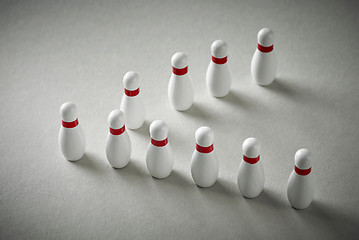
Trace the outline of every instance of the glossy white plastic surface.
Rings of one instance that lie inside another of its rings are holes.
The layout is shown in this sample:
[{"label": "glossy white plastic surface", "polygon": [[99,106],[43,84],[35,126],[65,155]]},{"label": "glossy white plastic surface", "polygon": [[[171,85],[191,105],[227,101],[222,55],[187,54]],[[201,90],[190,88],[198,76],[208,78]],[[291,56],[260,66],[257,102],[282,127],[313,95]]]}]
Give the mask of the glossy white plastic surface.
[{"label": "glossy white plastic surface", "polygon": [[[232,80],[231,72],[229,67],[228,62],[221,64],[216,64],[211,60],[207,69],[206,76],[206,81],[207,87],[211,95],[215,97],[222,97],[226,96],[229,92],[231,88]],[[223,58],[227,56],[227,43],[222,40],[217,40],[213,42],[211,48],[212,56],[219,58]]]},{"label": "glossy white plastic surface", "polygon": [[[62,153],[65,158],[70,161],[76,161],[82,158],[85,152],[86,143],[84,133],[81,127],[80,122],[76,127],[72,128],[66,128],[61,125],[58,138],[59,146]],[[70,102],[67,102],[62,105],[60,109],[60,113],[62,117],[62,120],[66,122],[70,122],[74,121],[78,118],[77,113],[77,109],[76,105]]]}]

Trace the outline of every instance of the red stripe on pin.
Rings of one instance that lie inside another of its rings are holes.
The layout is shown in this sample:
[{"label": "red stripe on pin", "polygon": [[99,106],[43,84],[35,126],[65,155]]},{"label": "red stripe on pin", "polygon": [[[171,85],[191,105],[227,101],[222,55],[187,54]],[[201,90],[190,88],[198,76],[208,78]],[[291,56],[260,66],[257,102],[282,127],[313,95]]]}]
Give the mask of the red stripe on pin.
[{"label": "red stripe on pin", "polygon": [[151,143],[155,146],[160,147],[164,147],[166,144],[167,146],[168,140],[167,138],[163,140],[159,141],[155,140],[151,138]]},{"label": "red stripe on pin", "polygon": [[187,73],[188,71],[188,66],[184,67],[186,68],[179,69],[174,67],[172,67],[172,72],[176,75],[183,75]]},{"label": "red stripe on pin", "polygon": [[248,163],[250,164],[254,164],[258,162],[260,159],[260,155],[257,156],[259,157],[254,158],[250,158],[244,155],[243,156],[243,160]]},{"label": "red stripe on pin", "polygon": [[109,128],[111,134],[116,135],[121,135],[125,130],[125,125],[119,129],[114,129],[110,127]]},{"label": "red stripe on pin", "polygon": [[127,96],[132,97],[137,96],[138,95],[140,91],[139,88],[135,90],[127,90],[125,87],[124,91]]},{"label": "red stripe on pin", "polygon": [[213,151],[214,149],[213,144],[207,147],[203,147],[197,144],[196,145],[196,150],[201,153],[209,153]]},{"label": "red stripe on pin", "polygon": [[77,118],[76,120],[72,122],[68,122],[62,121],[62,126],[66,128],[73,128],[77,126],[79,123]]},{"label": "red stripe on pin", "polygon": [[227,61],[227,56],[223,58],[217,58],[213,56],[212,57],[212,61],[217,64],[225,64]]},{"label": "red stripe on pin", "polygon": [[301,169],[297,168],[297,167],[296,165],[294,169],[296,173],[303,176],[307,175],[311,172],[311,168],[305,169]]},{"label": "red stripe on pin", "polygon": [[258,43],[258,47],[257,47],[259,51],[264,52],[262,53],[267,53],[273,51],[273,45],[272,45],[268,47],[263,46]]}]

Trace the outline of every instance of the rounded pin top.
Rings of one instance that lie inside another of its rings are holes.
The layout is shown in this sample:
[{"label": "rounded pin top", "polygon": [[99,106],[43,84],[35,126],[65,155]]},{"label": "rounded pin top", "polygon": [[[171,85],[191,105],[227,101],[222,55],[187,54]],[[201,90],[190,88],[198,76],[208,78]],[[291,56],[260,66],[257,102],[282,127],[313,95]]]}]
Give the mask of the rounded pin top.
[{"label": "rounded pin top", "polygon": [[257,139],[255,138],[247,138],[243,143],[242,147],[243,151],[243,155],[250,158],[255,158],[259,156],[260,154],[261,148],[260,150],[260,145]]},{"label": "rounded pin top", "polygon": [[78,118],[77,113],[77,108],[75,104],[71,102],[67,102],[63,104],[62,105],[60,109],[60,113],[63,121],[67,122],[71,122],[75,121]]},{"label": "rounded pin top", "polygon": [[212,129],[206,126],[201,126],[203,127],[198,128],[195,134],[196,143],[202,147],[207,147],[212,145],[214,140],[214,133]]},{"label": "rounded pin top", "polygon": [[296,167],[302,170],[309,169],[311,166],[311,152],[307,149],[303,148],[303,149],[298,150],[295,155],[294,160],[295,158],[295,163]]},{"label": "rounded pin top", "polygon": [[188,66],[188,60],[187,55],[181,52],[178,52],[174,54],[171,59],[171,65],[175,68],[180,69],[184,68]]},{"label": "rounded pin top", "polygon": [[152,139],[159,141],[161,141],[167,138],[168,136],[168,127],[166,123],[164,121],[160,120],[156,120],[152,122],[149,129],[150,133]]},{"label": "rounded pin top", "polygon": [[125,123],[125,116],[123,112],[119,110],[114,110],[109,114],[108,119],[108,123],[111,128],[115,129],[119,129],[123,127]]},{"label": "rounded pin top", "polygon": [[123,78],[123,82],[125,89],[132,91],[138,89],[139,87],[139,76],[136,72],[132,71],[130,71],[126,73]]},{"label": "rounded pin top", "polygon": [[269,47],[273,45],[274,41],[274,33],[271,29],[267,28],[262,28],[258,33],[257,39],[259,44],[265,47]]},{"label": "rounded pin top", "polygon": [[216,58],[223,58],[227,56],[227,43],[225,41],[221,40],[217,40],[212,43],[211,48],[212,56],[214,56]]}]

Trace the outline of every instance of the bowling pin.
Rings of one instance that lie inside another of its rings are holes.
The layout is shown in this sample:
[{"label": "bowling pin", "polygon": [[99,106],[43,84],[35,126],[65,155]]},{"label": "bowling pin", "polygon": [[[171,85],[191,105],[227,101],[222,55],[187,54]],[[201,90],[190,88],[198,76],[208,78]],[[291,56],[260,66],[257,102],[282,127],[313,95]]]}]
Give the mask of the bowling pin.
[{"label": "bowling pin", "polygon": [[168,141],[168,127],[165,122],[160,120],[155,120],[157,121],[152,122],[149,129],[151,138],[151,141],[148,147],[146,159],[146,163],[149,171],[152,176],[156,178],[160,179],[168,177],[171,173],[173,168],[174,161],[173,160],[172,150],[170,145]]},{"label": "bowling pin", "polygon": [[203,127],[198,128],[195,134],[196,144],[196,148],[193,153],[191,163],[191,172],[193,179],[196,184],[201,187],[209,187],[213,185],[216,181],[219,173],[219,163],[215,155],[213,146],[214,134],[211,128],[205,126],[201,126]]},{"label": "bowling pin", "polygon": [[252,77],[257,84],[264,86],[271,84],[274,80],[276,75],[277,67],[277,61],[275,53],[273,49],[274,35],[273,31],[268,28],[264,28],[259,31],[257,38],[258,38],[258,45],[252,59],[251,66]]},{"label": "bowling pin", "polygon": [[143,124],[145,119],[145,107],[140,95],[139,78],[138,74],[132,71],[128,71],[125,75],[123,79],[124,89],[124,93],[121,104],[120,110],[125,114],[125,118],[126,126],[130,129],[136,129],[140,128]]},{"label": "bowling pin", "polygon": [[213,42],[211,47],[212,59],[207,69],[206,77],[206,81],[207,87],[210,93],[214,97],[222,97],[226,96],[229,92],[231,88],[232,79],[230,70],[229,66],[227,62],[227,43],[222,40],[217,40]]},{"label": "bowling pin", "polygon": [[76,161],[82,158],[85,152],[85,137],[82,129],[79,123],[77,113],[77,109],[76,105],[70,102],[67,102],[62,105],[60,109],[60,113],[62,117],[62,125],[60,128],[58,142],[59,140],[59,146],[62,153],[65,158],[70,161]]},{"label": "bowling pin", "polygon": [[170,102],[176,110],[180,111],[184,111],[188,109],[192,106],[194,99],[194,93],[193,84],[191,79],[188,73],[188,64],[187,55],[181,52],[178,52],[173,55],[171,59],[172,69],[172,73],[169,81],[168,90],[168,94]]},{"label": "bowling pin", "polygon": [[106,155],[108,160],[112,167],[117,168],[123,168],[129,163],[131,155],[131,144],[129,136],[125,128],[125,117],[123,112],[119,110],[115,110],[110,113],[108,118],[109,128],[109,132],[107,137],[106,148]]},{"label": "bowling pin", "polygon": [[257,139],[253,138],[247,138],[243,143],[242,147],[243,151],[243,157],[238,170],[237,175],[237,181],[238,187],[243,196],[247,198],[253,198],[258,196],[262,191],[264,187],[265,178],[264,174],[264,170],[262,164],[260,160],[260,145]]},{"label": "bowling pin", "polygon": [[301,149],[296,152],[295,157],[295,164],[294,169],[291,174],[288,181],[287,186],[287,196],[289,201],[293,208],[298,209],[304,209],[308,207],[311,203],[313,199],[314,193],[314,180],[311,174],[311,154],[309,150],[305,149]]}]

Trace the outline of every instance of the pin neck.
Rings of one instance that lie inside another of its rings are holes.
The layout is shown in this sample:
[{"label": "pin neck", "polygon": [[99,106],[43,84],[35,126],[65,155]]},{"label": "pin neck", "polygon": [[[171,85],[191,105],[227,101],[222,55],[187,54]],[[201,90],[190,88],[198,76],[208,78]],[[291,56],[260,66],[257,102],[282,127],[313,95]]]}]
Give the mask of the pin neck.
[{"label": "pin neck", "polygon": [[77,126],[79,123],[77,118],[75,121],[69,122],[62,121],[62,126],[66,128],[73,128]]},{"label": "pin neck", "polygon": [[118,129],[114,129],[110,127],[109,128],[110,133],[113,135],[121,135],[124,131],[125,133],[125,125],[122,125],[124,126]]},{"label": "pin neck", "polygon": [[260,155],[259,155],[255,158],[250,158],[244,155],[243,156],[243,160],[248,163],[251,164],[256,164],[260,159]]},{"label": "pin neck", "polygon": [[214,149],[213,144],[207,147],[203,147],[197,144],[196,145],[196,150],[201,153],[209,153],[213,151]]},{"label": "pin neck", "polygon": [[179,76],[187,74],[188,70],[188,66],[184,67],[186,68],[179,69],[174,67],[172,67],[172,71],[175,75],[179,75]]},{"label": "pin neck", "polygon": [[157,147],[162,147],[166,146],[168,142],[168,138],[164,139],[165,140],[158,141],[152,138],[151,139],[151,144]]},{"label": "pin neck", "polygon": [[136,90],[127,90],[125,87],[124,92],[125,94],[130,97],[133,97],[138,95],[140,91],[138,87]]},{"label": "pin neck", "polygon": [[272,45],[268,47],[263,46],[258,43],[258,47],[257,47],[259,51],[263,52],[264,53],[268,53],[272,51],[273,51],[273,45]]},{"label": "pin neck", "polygon": [[308,175],[311,171],[311,167],[307,169],[299,169],[296,165],[294,168],[295,172],[299,175],[304,176]]},{"label": "pin neck", "polygon": [[222,65],[220,64],[225,64],[227,61],[227,56],[223,58],[217,58],[213,56],[212,57],[212,61],[217,64]]}]

